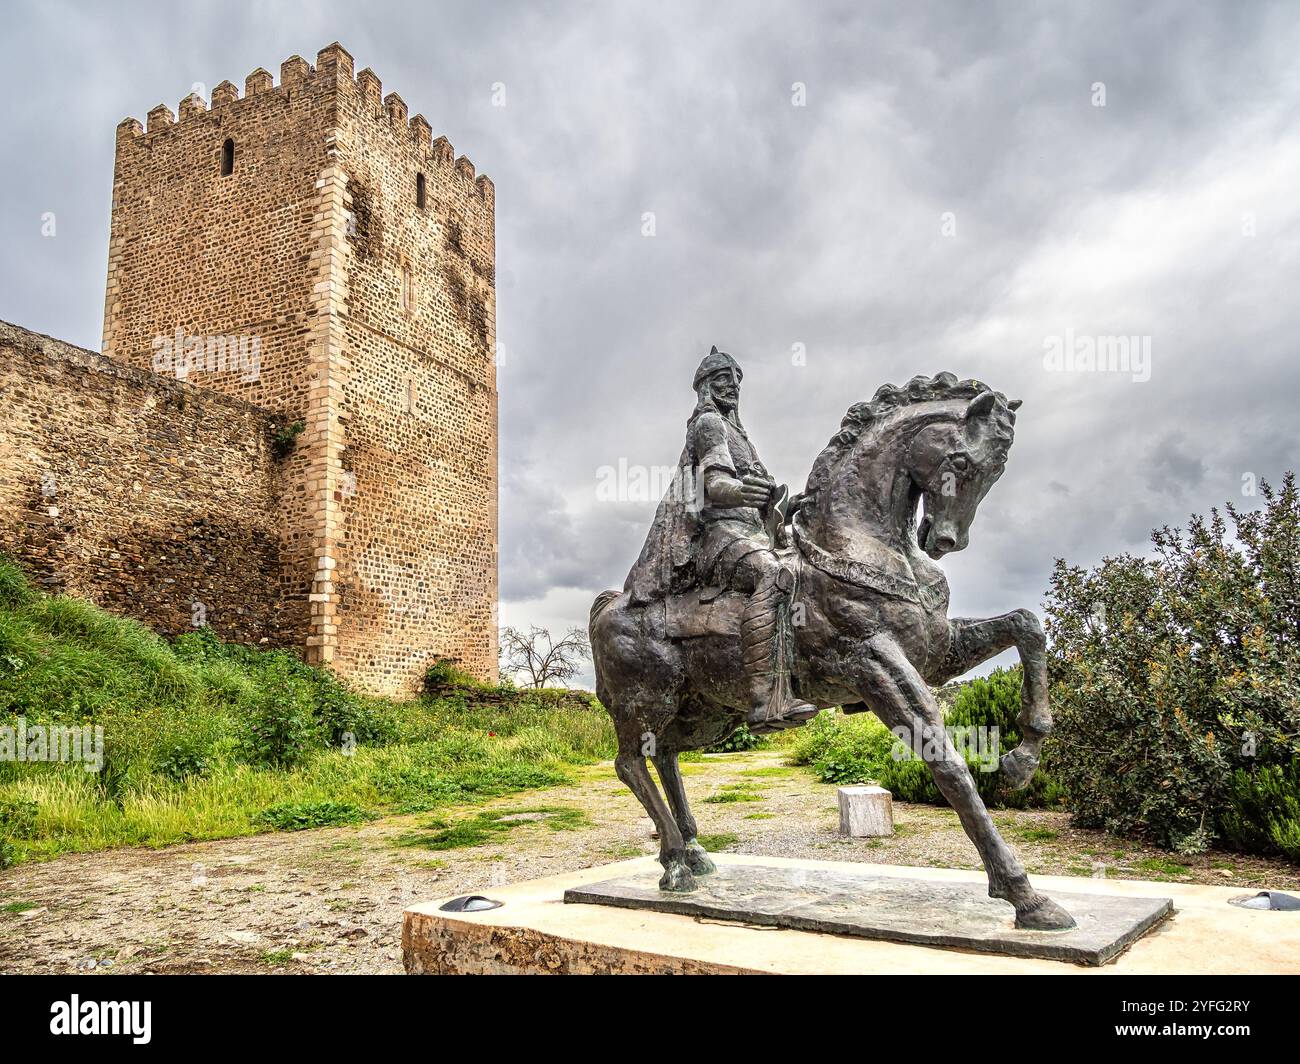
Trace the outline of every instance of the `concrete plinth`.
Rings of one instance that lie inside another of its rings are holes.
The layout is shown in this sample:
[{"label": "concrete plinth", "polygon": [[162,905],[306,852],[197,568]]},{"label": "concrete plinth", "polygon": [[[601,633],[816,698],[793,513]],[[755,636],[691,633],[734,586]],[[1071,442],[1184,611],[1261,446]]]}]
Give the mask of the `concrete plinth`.
[{"label": "concrete plinth", "polygon": [[877,786],[848,786],[837,789],[840,818],[840,834],[859,839],[893,836],[892,803],[892,793],[885,789]]},{"label": "concrete plinth", "polygon": [[[657,861],[641,858],[484,892],[503,906],[485,912],[440,912],[441,901],[413,906],[404,914],[403,945],[406,971],[414,973],[480,974],[491,973],[622,974],[775,973],[798,974],[1043,973],[1235,973],[1300,972],[1300,923],[1287,923],[1295,914],[1243,909],[1227,903],[1243,889],[1118,880],[1034,877],[1035,887],[1071,907],[1067,895],[1090,895],[1121,899],[1172,900],[1174,912],[1106,965],[1089,967],[1045,959],[988,954],[803,930],[753,926],[699,916],[589,904],[565,904],[563,896],[615,878],[659,876]],[[713,855],[721,870],[760,866],[785,868],[813,882],[824,876],[864,875],[919,881],[939,887],[986,886],[982,872],[726,855]]]}]

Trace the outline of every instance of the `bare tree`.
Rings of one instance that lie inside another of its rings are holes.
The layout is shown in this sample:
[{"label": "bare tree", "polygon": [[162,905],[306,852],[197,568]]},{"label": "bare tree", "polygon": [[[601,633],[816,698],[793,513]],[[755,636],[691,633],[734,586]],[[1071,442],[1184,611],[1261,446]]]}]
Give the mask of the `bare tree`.
[{"label": "bare tree", "polygon": [[582,662],[590,657],[590,648],[586,632],[576,627],[571,628],[558,640],[553,641],[549,630],[536,626],[532,626],[526,631],[512,627],[502,627],[500,635],[500,653],[503,664],[511,672],[528,676],[529,686],[542,689],[550,681],[567,681],[580,670]]}]

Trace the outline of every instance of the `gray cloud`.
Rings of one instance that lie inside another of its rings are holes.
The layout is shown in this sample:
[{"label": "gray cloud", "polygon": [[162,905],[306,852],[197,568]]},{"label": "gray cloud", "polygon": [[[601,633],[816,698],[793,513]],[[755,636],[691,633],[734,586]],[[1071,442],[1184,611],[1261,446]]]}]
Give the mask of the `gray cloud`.
[{"label": "gray cloud", "polygon": [[[1239,496],[1244,472],[1275,480],[1296,463],[1299,311],[1293,291],[1300,260],[1300,134],[1295,91],[1300,26],[1288,4],[912,4],[505,4],[245,6],[225,0],[178,18],[164,5],[27,5],[7,14],[5,140],[28,147],[5,160],[0,316],[91,347],[99,346],[114,124],[163,100],[174,106],[196,80],[210,86],[338,39],[494,179],[497,188],[502,482],[502,591],[511,620],[583,623],[591,593],[623,582],[653,511],[653,500],[605,502],[596,497],[601,465],[672,465],[681,447],[692,368],[712,342],[733,351],[746,369],[743,414],[770,468],[797,488],[847,406],[886,382],[949,368],[1024,399],[1008,471],[981,509],[969,550],[948,562],[955,614],[991,613],[1040,602],[1053,557],[1087,564],[1108,553],[1144,549],[1150,529]],[[1046,371],[1044,342],[1065,335],[1149,337],[1152,377]],[[40,237],[41,212],[57,212],[58,238]],[[490,106],[492,83],[506,84],[507,107]],[[793,83],[806,85],[807,107],[791,106]],[[655,213],[656,236],[641,236],[643,212]],[[1095,82],[1105,83],[1106,107],[1091,105]],[[805,345],[806,366],[792,365],[792,344]]]}]

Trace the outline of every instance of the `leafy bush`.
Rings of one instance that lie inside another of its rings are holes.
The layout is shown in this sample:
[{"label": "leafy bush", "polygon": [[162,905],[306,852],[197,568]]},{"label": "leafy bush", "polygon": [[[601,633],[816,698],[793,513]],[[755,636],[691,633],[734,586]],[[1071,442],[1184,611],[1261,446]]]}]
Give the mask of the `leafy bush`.
[{"label": "leafy bush", "polygon": [[1285,765],[1268,765],[1253,771],[1237,769],[1229,782],[1228,805],[1221,817],[1220,828],[1225,841],[1242,850],[1259,853],[1278,853],[1300,864],[1300,759]]},{"label": "leafy bush", "polygon": [[36,832],[38,805],[35,801],[21,800],[0,800],[0,837],[17,838],[32,838]]},{"label": "leafy bush", "polygon": [[423,690],[426,695],[435,697],[449,692],[482,689],[484,685],[451,661],[446,659],[438,659],[427,667],[423,680]]},{"label": "leafy bush", "polygon": [[5,869],[18,864],[22,851],[13,843],[13,839],[26,839],[35,836],[38,805],[35,801],[21,800],[0,800],[0,869]]},{"label": "leafy bush", "polygon": [[326,800],[328,801],[282,803],[268,807],[258,816],[261,822],[278,830],[288,831],[359,823],[376,818],[375,814],[351,802]]},{"label": "leafy bush", "polygon": [[746,723],[742,723],[734,732],[720,742],[708,747],[706,752],[713,753],[743,752],[760,748],[766,745],[765,738],[750,731]]},{"label": "leafy bush", "polygon": [[1287,849],[1293,836],[1284,823],[1267,820],[1266,806],[1294,810],[1298,792],[1292,766],[1300,751],[1300,613],[1300,503],[1293,474],[1288,474],[1279,492],[1263,484],[1264,509],[1246,514],[1227,504],[1228,521],[1215,509],[1208,520],[1193,516],[1186,531],[1163,528],[1153,533],[1154,557],[1109,557],[1091,571],[1057,562],[1050,589],[1048,621],[1056,730],[1050,744],[1053,771],[1079,824],[1142,837],[1185,853],[1203,850],[1217,837],[1251,849]]},{"label": "leafy bush", "polygon": [[244,738],[244,749],[249,761],[281,768],[293,766],[303,759],[317,734],[316,723],[312,715],[312,700],[305,684],[287,667],[276,670],[268,677],[261,695],[251,709]]},{"label": "leafy bush", "polygon": [[897,740],[893,734],[872,714],[844,715],[835,711],[823,711],[796,732],[791,741],[790,761],[795,764],[809,765],[822,782],[841,784],[862,783],[879,778]]},{"label": "leafy bush", "polygon": [[[789,739],[791,763],[810,765],[820,781],[839,785],[874,782],[890,790],[899,801],[946,804],[927,766],[872,713],[848,715],[827,711],[817,716]],[[1019,668],[995,671],[987,677],[974,679],[960,686],[944,724],[949,727],[986,728],[986,741],[991,743],[993,727],[998,729],[998,748],[986,744],[983,758],[976,742],[967,751],[967,762],[985,804],[1014,808],[1046,805],[1055,798],[1055,790],[1042,768],[1023,792],[1011,789],[1000,772],[983,772],[985,762],[1019,743],[1020,735],[1014,718],[1019,713],[1021,673]]]}]

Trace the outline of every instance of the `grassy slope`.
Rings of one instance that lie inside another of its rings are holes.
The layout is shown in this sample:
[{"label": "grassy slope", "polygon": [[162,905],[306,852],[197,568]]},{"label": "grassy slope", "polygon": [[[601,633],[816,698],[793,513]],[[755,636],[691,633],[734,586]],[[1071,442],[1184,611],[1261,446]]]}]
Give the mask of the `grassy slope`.
[{"label": "grassy slope", "polygon": [[[36,593],[15,566],[0,556],[0,723],[102,724],[105,735],[105,764],[96,774],[80,765],[0,762],[0,844],[12,861],[119,845],[154,844],[255,833],[274,825],[342,822],[372,813],[416,811],[564,781],[565,766],[613,756],[613,733],[604,711],[538,696],[462,687],[444,697],[403,702],[359,696],[287,654],[221,645],[206,631],[168,643],[134,622],[111,616],[80,600]],[[345,731],[357,737],[351,754],[340,745]]]}]

